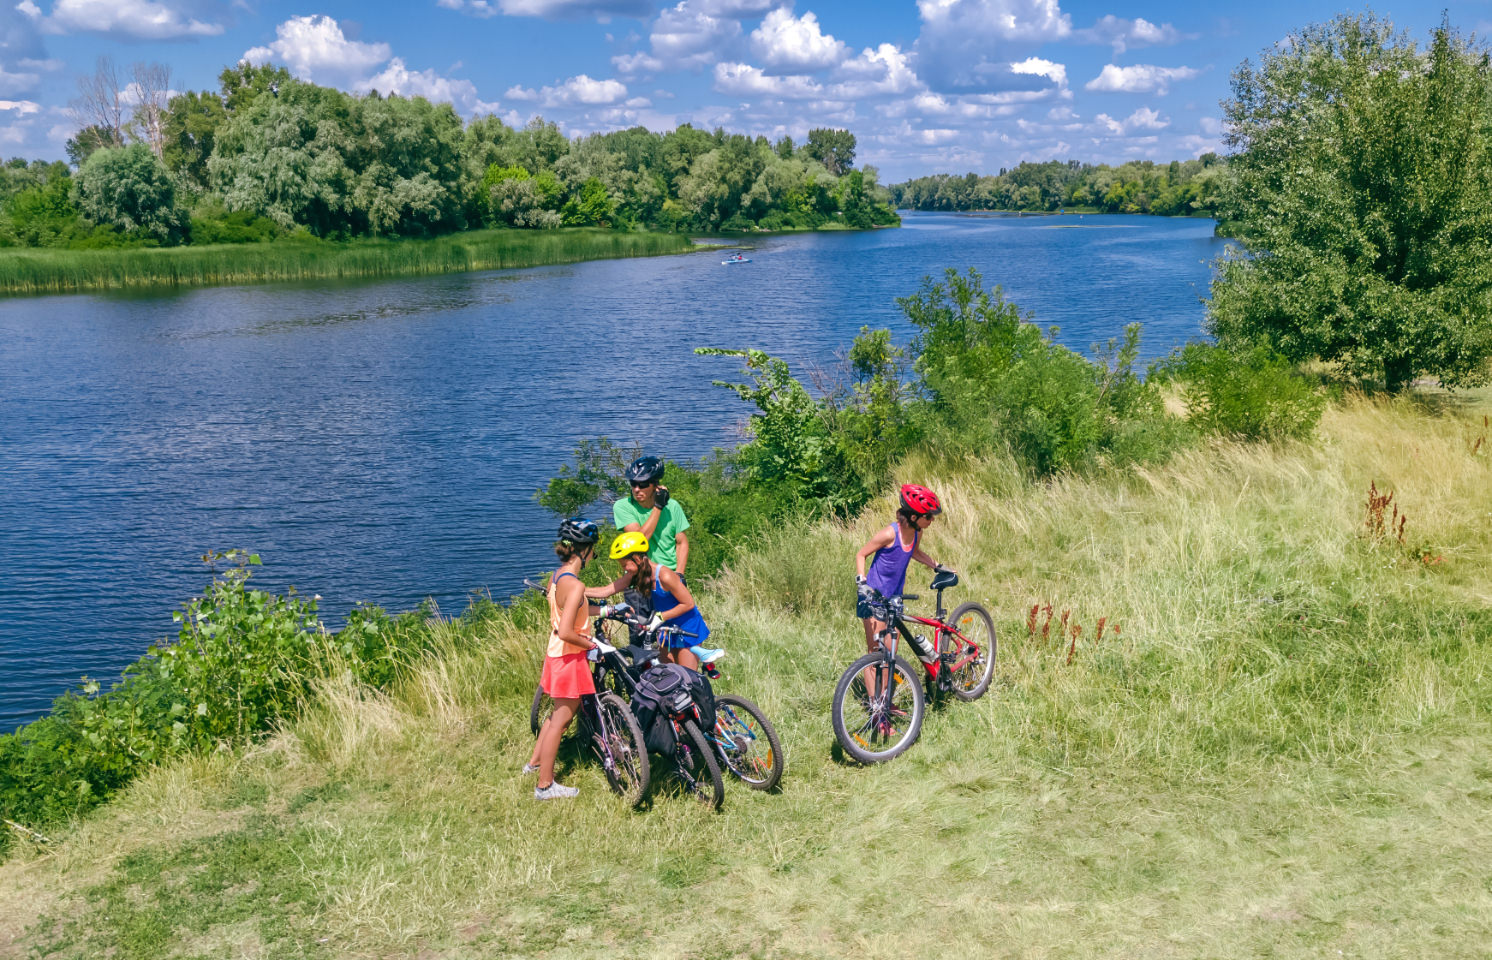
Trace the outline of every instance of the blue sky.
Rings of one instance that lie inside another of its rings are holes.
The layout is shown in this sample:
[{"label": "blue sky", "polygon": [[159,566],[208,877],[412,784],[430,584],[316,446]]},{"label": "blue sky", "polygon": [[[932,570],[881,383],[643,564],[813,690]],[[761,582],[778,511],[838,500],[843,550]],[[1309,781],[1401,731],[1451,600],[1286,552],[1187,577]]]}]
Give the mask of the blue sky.
[{"label": "blue sky", "polygon": [[[519,125],[536,114],[558,122],[570,135],[642,125],[659,130],[682,124],[799,139],[813,126],[847,126],[859,139],[858,163],[878,166],[885,182],[933,172],[993,172],[1022,160],[1071,159],[1100,162],[1185,158],[1219,147],[1219,107],[1234,67],[1297,28],[1356,8],[1305,0],[1222,5],[1161,0],[858,0],[408,0],[398,3],[333,0],[0,0],[0,155],[61,158],[64,142],[77,126],[68,109],[79,79],[104,54],[125,70],[136,60],[166,63],[174,90],[214,89],[220,69],[243,58],[280,62],[304,78],[354,91],[376,89],[451,101],[464,116],[491,111]],[[1445,10],[1463,32],[1492,33],[1492,1],[1385,5],[1374,8],[1422,41]]]}]

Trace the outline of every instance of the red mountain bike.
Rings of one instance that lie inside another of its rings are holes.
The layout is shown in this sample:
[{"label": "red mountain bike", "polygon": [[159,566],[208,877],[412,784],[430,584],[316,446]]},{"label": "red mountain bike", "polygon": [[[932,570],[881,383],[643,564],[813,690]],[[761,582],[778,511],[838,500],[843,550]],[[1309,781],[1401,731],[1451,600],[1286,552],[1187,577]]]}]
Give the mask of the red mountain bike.
[{"label": "red mountain bike", "polygon": [[[942,592],[960,583],[955,572],[939,569],[930,586],[937,594],[935,618],[905,614],[904,602],[918,599],[917,595],[879,596],[870,604],[876,618],[887,625],[877,638],[880,650],[860,657],[841,675],[832,700],[832,719],[836,738],[846,752],[864,764],[889,760],[909,748],[919,735],[928,696],[936,700],[947,692],[964,701],[975,701],[987,691],[992,678],[997,649],[994,625],[988,612],[976,602],[965,602],[946,619]],[[924,665],[927,694],[907,661],[896,655],[898,633],[906,639]],[[908,620],[933,629],[933,641],[911,633]]]}]

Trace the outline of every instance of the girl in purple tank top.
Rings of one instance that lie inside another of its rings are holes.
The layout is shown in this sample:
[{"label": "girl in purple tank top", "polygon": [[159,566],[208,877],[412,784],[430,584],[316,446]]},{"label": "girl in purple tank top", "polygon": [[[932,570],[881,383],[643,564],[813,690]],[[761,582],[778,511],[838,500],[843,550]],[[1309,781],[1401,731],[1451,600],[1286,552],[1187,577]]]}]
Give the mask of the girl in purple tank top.
[{"label": "girl in purple tank top", "polygon": [[867,651],[876,652],[876,636],[885,628],[885,624],[873,615],[871,601],[878,596],[894,596],[903,593],[908,565],[913,559],[933,569],[937,564],[921,547],[920,538],[941,510],[938,499],[932,491],[919,485],[908,484],[901,487],[901,504],[894,522],[874,535],[856,554],[857,580],[857,613],[865,626]]}]

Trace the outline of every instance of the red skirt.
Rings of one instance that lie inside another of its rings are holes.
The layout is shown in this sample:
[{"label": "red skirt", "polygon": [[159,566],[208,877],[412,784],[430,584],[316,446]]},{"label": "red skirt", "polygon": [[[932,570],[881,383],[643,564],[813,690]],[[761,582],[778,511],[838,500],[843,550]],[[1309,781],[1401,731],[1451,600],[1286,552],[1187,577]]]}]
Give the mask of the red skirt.
[{"label": "red skirt", "polygon": [[583,652],[555,657],[545,657],[541,679],[541,688],[553,699],[573,699],[596,692],[587,654]]}]

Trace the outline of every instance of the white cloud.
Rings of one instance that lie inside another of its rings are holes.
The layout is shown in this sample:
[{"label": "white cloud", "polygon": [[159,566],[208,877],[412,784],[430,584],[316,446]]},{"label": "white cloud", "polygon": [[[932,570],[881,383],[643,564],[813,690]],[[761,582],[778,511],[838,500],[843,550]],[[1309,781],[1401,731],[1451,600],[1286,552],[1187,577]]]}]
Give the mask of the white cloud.
[{"label": "white cloud", "polygon": [[1151,131],[1165,129],[1170,123],[1169,118],[1163,117],[1155,110],[1145,107],[1140,107],[1124,120],[1117,120],[1102,112],[1094,117],[1095,125],[1101,130],[1117,136],[1127,136],[1139,130],[1147,130]]},{"label": "white cloud", "polygon": [[779,0],[697,0],[697,5],[700,11],[709,15],[719,17],[747,17],[762,13],[772,8]]},{"label": "white cloud", "polygon": [[838,99],[863,99],[875,96],[905,94],[922,86],[910,65],[908,55],[891,43],[882,43],[876,49],[865,48],[858,57],[841,64],[835,75],[845,81],[833,86],[834,94]]},{"label": "white cloud", "polygon": [[[134,38],[158,40],[197,36],[214,36],[224,33],[223,24],[205,23],[178,10],[171,4],[149,0],[57,0],[46,23],[47,29],[63,33],[76,31],[123,35]],[[33,17],[39,11],[34,3],[23,3],[16,8]]]},{"label": "white cloud", "polygon": [[844,43],[822,32],[815,13],[807,12],[800,18],[794,17],[787,8],[778,8],[769,13],[758,28],[751,33],[752,47],[772,72],[789,73],[803,73],[835,66],[848,57],[848,49]]},{"label": "white cloud", "polygon": [[13,111],[19,116],[25,116],[38,113],[41,108],[36,102],[22,100],[18,101],[10,100],[0,100],[0,112],[9,112]]},{"label": "white cloud", "polygon": [[622,55],[612,57],[611,61],[618,73],[628,77],[661,72],[664,68],[662,60],[645,53],[639,52],[634,54]]},{"label": "white cloud", "polygon": [[502,13],[512,16],[531,16],[549,19],[571,19],[595,17],[604,20],[614,16],[644,17],[652,11],[652,0],[498,0],[498,7]]},{"label": "white cloud", "polygon": [[537,90],[515,86],[505,92],[506,99],[537,102],[546,107],[553,107],[609,105],[623,101],[627,96],[627,87],[622,83],[614,79],[595,80],[582,73],[554,86],[546,86]]},{"label": "white cloud", "polygon": [[33,72],[8,72],[0,65],[0,95],[12,95],[30,92],[37,87],[40,81],[39,75]]},{"label": "white cloud", "polygon": [[1010,71],[1015,74],[1019,74],[1043,77],[1049,79],[1059,87],[1065,88],[1067,84],[1065,65],[1035,57],[1031,57],[1023,61],[1010,64]]},{"label": "white cloud", "polygon": [[824,96],[824,87],[809,76],[768,76],[760,68],[742,63],[717,63],[714,69],[714,89],[725,94],[744,97],[767,96],[783,99],[814,99]]},{"label": "white cloud", "polygon": [[501,12],[497,5],[486,0],[437,0],[437,5],[443,8],[466,13],[481,18],[489,18]]},{"label": "white cloud", "polygon": [[355,85],[358,91],[376,90],[384,94],[396,94],[407,97],[423,97],[432,102],[452,104],[459,113],[469,116],[496,112],[500,106],[496,103],[483,101],[478,94],[475,84],[468,80],[440,76],[432,69],[421,71],[410,71],[401,58],[394,57],[381,72]]},{"label": "white cloud", "polygon": [[1039,77],[1010,70],[1011,62],[1028,59],[1042,44],[1063,39],[1072,33],[1070,17],[1061,11],[1057,0],[918,0],[922,29],[914,48],[918,75],[932,88],[944,92],[1018,90],[1039,89],[1047,85]]},{"label": "white cloud", "polygon": [[1165,96],[1172,81],[1186,80],[1198,76],[1201,71],[1188,67],[1170,68],[1144,64],[1125,67],[1120,67],[1113,64],[1106,64],[1099,75],[1085,85],[1085,89],[1092,91],[1139,93],[1152,92]]},{"label": "white cloud", "polygon": [[1076,38],[1087,42],[1110,45],[1116,55],[1124,53],[1127,49],[1154,46],[1172,45],[1195,36],[1183,34],[1169,23],[1157,25],[1143,18],[1127,19],[1107,15],[1099,19],[1092,27],[1076,32]]},{"label": "white cloud", "polygon": [[1220,118],[1205,116],[1199,119],[1199,127],[1204,134],[1214,137],[1219,136],[1222,132],[1223,128],[1223,124]]},{"label": "white cloud", "polygon": [[664,9],[653,24],[650,39],[653,58],[663,64],[665,69],[697,68],[716,61],[724,54],[738,46],[742,30],[739,22],[733,19],[716,17],[693,5],[687,0],[682,0],[674,6]]},{"label": "white cloud", "polygon": [[242,58],[256,64],[271,62],[283,63],[298,77],[315,82],[351,84],[362,78],[367,72],[390,59],[391,49],[387,43],[366,43],[348,39],[337,22],[327,15],[293,17],[276,27],[277,40],[267,46],[250,48]]},{"label": "white cloud", "polygon": [[1071,32],[1071,17],[1061,12],[1058,0],[918,0],[918,7],[924,26],[924,36],[930,31],[962,33],[979,37],[1043,42],[1063,38]]}]

